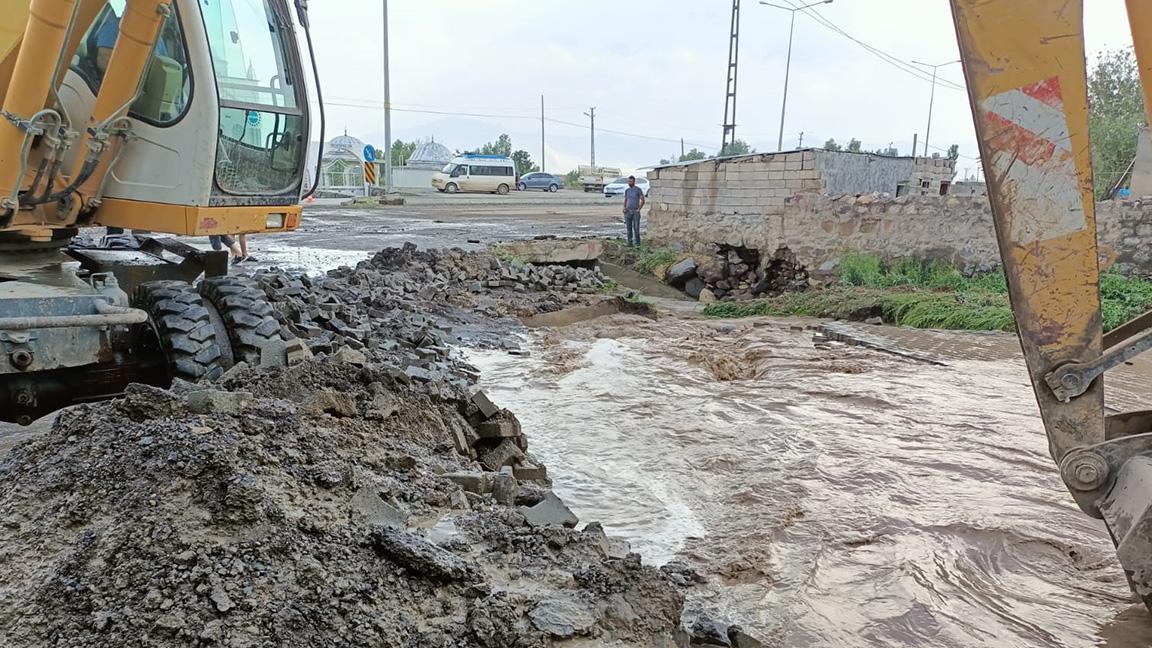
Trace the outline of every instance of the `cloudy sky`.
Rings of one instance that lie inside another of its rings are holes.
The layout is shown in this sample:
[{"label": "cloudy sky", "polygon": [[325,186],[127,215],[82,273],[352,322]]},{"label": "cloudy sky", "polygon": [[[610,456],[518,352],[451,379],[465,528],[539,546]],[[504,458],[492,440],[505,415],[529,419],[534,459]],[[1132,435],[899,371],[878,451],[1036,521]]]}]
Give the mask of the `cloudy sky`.
[{"label": "cloudy sky", "polygon": [[[389,0],[393,136],[408,139],[433,137],[453,149],[475,148],[505,132],[538,161],[540,156],[540,96],[545,95],[546,169],[563,173],[590,158],[587,108],[596,106],[597,162],[633,170],[679,154],[680,141],[714,154],[721,139],[731,3],[727,0],[536,1],[516,0]],[[810,145],[859,138],[869,150],[892,144],[906,154],[917,132],[923,148],[931,83],[907,70],[911,60],[942,64],[958,57],[948,0],[836,0],[816,7],[821,19],[797,12],[783,148]],[[310,3],[328,113],[329,135],[345,131],[372,143],[383,144],[381,0],[323,0]],[[760,151],[776,150],[790,12],[743,0],[736,135]],[[943,84],[937,85],[930,146],[943,150],[953,143],[960,145],[962,174],[974,168],[977,149],[965,92],[953,86],[964,82],[959,64],[939,68]],[[1122,0],[1087,0],[1085,33],[1089,55],[1132,45]],[[871,51],[848,36],[880,51]]]}]

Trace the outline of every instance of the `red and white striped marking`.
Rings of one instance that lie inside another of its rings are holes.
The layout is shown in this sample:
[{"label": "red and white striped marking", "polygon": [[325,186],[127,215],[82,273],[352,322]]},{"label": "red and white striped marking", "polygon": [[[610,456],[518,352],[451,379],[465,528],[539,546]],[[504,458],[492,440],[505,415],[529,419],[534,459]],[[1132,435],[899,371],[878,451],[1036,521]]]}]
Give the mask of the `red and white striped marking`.
[{"label": "red and white striped marking", "polygon": [[1004,203],[1010,207],[1010,230],[1013,241],[1021,245],[1062,237],[1086,228],[1086,217],[1076,172],[1076,168],[1059,79],[1053,78],[989,97],[981,105],[984,114],[989,145],[993,152],[990,161],[992,170],[1006,193]]}]

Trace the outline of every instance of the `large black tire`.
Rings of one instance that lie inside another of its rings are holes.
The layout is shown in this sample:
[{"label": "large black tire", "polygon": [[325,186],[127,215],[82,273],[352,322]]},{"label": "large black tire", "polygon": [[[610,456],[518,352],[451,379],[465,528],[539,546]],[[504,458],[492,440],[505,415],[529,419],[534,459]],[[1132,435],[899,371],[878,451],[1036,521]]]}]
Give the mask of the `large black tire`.
[{"label": "large black tire", "polygon": [[501,184],[498,186],[497,193],[500,195],[507,195],[510,190],[508,184]]},{"label": "large black tire", "polygon": [[281,334],[280,325],[263,291],[248,279],[234,276],[206,277],[199,285],[199,293],[219,315],[227,334],[233,363],[244,362],[251,366],[284,366],[286,359],[286,343]]},{"label": "large black tire", "polygon": [[194,382],[204,379],[214,379],[220,377],[224,371],[219,344],[207,310],[204,305],[201,297],[190,284],[179,281],[154,281],[140,284],[134,293],[133,304],[149,313],[152,326],[160,342],[161,347],[168,360],[169,371],[172,377]]}]

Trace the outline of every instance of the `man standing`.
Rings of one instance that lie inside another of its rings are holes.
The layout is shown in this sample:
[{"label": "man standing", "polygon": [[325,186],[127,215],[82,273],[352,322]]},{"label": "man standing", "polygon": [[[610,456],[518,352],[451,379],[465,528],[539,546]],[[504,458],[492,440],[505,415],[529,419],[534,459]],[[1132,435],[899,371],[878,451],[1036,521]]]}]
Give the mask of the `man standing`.
[{"label": "man standing", "polygon": [[641,242],[640,235],[640,213],[645,203],[645,197],[642,189],[636,186],[636,180],[634,176],[628,176],[628,187],[624,193],[624,206],[623,210],[627,232],[628,243],[629,247],[639,247]]}]

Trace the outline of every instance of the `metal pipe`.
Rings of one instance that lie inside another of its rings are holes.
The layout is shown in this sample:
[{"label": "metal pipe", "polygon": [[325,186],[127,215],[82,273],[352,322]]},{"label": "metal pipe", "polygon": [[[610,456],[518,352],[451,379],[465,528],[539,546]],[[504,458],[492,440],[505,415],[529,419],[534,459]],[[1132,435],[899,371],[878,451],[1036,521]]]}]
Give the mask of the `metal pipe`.
[{"label": "metal pipe", "polygon": [[39,329],[74,328],[141,324],[148,321],[148,313],[140,309],[115,306],[105,301],[97,300],[94,307],[99,313],[86,315],[38,316],[0,318],[0,331]]}]

